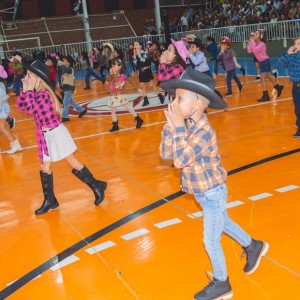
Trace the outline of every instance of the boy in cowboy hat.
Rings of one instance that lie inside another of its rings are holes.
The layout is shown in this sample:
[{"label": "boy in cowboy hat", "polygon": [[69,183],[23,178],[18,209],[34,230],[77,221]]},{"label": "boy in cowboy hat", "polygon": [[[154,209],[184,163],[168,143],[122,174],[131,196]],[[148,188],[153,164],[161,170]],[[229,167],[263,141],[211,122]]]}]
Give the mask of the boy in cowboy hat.
[{"label": "boy in cowboy hat", "polygon": [[69,116],[69,105],[71,105],[75,110],[79,112],[79,118],[80,118],[85,114],[88,112],[73,100],[73,93],[75,89],[75,82],[74,71],[73,67],[74,59],[69,55],[68,55],[63,58],[63,62],[61,66],[62,74],[62,86],[64,94],[62,116],[63,114],[62,122],[65,122],[70,121]]},{"label": "boy in cowboy hat", "polygon": [[224,68],[227,73],[226,80],[228,92],[223,96],[232,96],[232,87],[231,83],[232,79],[235,81],[240,91],[241,92],[242,92],[243,86],[240,81],[235,72],[236,66],[234,59],[234,55],[231,49],[232,45],[230,40],[226,38],[223,37],[220,44],[221,48],[220,52],[217,57],[218,60],[222,60],[224,67]]},{"label": "boy in cowboy hat", "polygon": [[160,157],[165,160],[173,160],[174,166],[181,170],[181,187],[184,192],[192,194],[202,207],[203,211],[203,226],[204,232],[203,241],[213,269],[213,278],[206,287],[194,295],[195,300],[230,299],[233,294],[227,273],[225,259],[221,244],[221,237],[223,232],[235,240],[243,247],[247,261],[244,269],[245,273],[250,274],[255,271],[259,264],[261,257],[266,254],[269,247],[266,242],[256,241],[237,224],[230,219],[226,211],[227,188],[226,184],[227,174],[220,161],[216,133],[208,121],[205,111],[208,107],[222,109],[226,108],[226,103],[215,91],[214,80],[208,76],[188,68],[179,79],[175,79],[160,83],[161,87],[170,93],[176,94],[176,98],[165,111],[167,121],[162,132],[162,140],[160,146]]},{"label": "boy in cowboy hat", "polygon": [[189,65],[194,69],[211,77],[212,77],[205,55],[202,51],[203,47],[202,43],[201,43],[200,39],[196,38],[187,41],[190,45],[189,52],[190,54],[188,58],[187,63]]}]

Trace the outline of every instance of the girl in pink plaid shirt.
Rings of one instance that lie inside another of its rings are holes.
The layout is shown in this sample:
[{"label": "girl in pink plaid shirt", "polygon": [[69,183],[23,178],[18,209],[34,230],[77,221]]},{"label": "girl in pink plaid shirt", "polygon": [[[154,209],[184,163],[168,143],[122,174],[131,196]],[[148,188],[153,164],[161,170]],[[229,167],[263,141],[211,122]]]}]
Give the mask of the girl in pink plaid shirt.
[{"label": "girl in pink plaid shirt", "polygon": [[53,189],[53,174],[51,170],[51,162],[53,162],[65,159],[72,169],[72,173],[88,186],[94,192],[95,198],[94,204],[98,205],[104,200],[104,192],[107,186],[107,182],[96,180],[88,168],[76,159],[74,152],[77,148],[69,132],[60,119],[60,110],[59,103],[51,87],[51,82],[49,78],[50,70],[42,61],[36,60],[30,66],[23,64],[28,71],[26,77],[22,79],[23,85],[23,90],[17,100],[16,106],[21,110],[25,110],[29,115],[33,115],[36,127],[36,134],[37,138],[39,159],[41,164],[41,169],[40,174],[44,197],[44,200],[41,207],[35,211],[36,216],[47,212],[52,209],[57,208],[59,204],[55,196]]}]

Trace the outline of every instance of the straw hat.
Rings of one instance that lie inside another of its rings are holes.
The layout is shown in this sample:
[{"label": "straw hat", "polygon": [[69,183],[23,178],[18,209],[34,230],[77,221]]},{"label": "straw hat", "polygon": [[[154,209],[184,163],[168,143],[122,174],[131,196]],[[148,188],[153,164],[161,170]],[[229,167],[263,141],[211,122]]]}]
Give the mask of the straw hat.
[{"label": "straw hat", "polygon": [[14,55],[16,56],[13,56],[10,58],[9,59],[10,62],[13,62],[16,58],[17,61],[22,62],[22,57],[18,55]]}]

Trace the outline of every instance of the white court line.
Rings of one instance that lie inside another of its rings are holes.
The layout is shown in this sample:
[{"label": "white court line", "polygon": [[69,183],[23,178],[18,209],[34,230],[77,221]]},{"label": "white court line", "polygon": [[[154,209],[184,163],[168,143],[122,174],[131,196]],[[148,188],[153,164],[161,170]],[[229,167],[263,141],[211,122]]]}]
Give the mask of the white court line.
[{"label": "white court line", "polygon": [[294,190],[299,188],[299,186],[293,185],[288,185],[290,186],[286,186],[275,190],[276,191],[282,193],[289,191]]},{"label": "white court line", "polygon": [[70,256],[60,262],[56,264],[52,267],[50,269],[54,271],[55,271],[68,265],[73,263],[74,262],[78,261],[80,259],[77,256],[73,255]]},{"label": "white court line", "polygon": [[[244,202],[237,200],[236,201],[230,202],[226,204],[226,209],[234,207],[241,205],[245,204],[244,203]],[[193,218],[197,218],[203,216],[203,212],[201,211],[187,215],[188,217]]]},{"label": "white court line", "polygon": [[93,254],[104,250],[114,246],[117,244],[111,241],[107,241],[107,242],[102,243],[92,247],[85,250],[84,251],[90,254]]},{"label": "white court line", "polygon": [[181,220],[177,218],[174,218],[172,219],[158,223],[157,223],[153,225],[158,228],[162,228],[176,224],[183,222]]},{"label": "white court line", "polygon": [[250,200],[255,201],[263,199],[268,197],[273,196],[273,194],[267,193],[263,193],[256,195],[255,195],[247,198]]},{"label": "white court line", "polygon": [[120,237],[125,240],[130,240],[143,235],[149,233],[150,231],[146,229],[143,228],[135,231],[122,236]]}]

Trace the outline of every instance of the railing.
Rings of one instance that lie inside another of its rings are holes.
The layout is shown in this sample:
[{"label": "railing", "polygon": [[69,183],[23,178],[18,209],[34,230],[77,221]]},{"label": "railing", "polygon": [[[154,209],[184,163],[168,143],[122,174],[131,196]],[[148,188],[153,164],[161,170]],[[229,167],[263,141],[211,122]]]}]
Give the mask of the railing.
[{"label": "railing", "polygon": [[[233,43],[243,43],[245,48],[250,33],[255,31],[259,28],[265,28],[265,38],[268,40],[282,40],[283,44],[283,48],[287,46],[287,40],[294,39],[300,35],[300,19],[296,20],[284,21],[279,21],[275,23],[270,23],[256,24],[218,28],[203,29],[194,31],[172,33],[171,35],[173,39],[178,40],[190,33],[195,34],[200,40],[201,38],[203,44],[206,44],[206,37],[211,36],[215,38],[217,43],[220,41],[220,37],[225,35],[229,37]],[[165,35],[156,35],[154,36],[127,37],[107,40],[99,40],[91,42],[93,47],[101,46],[105,42],[109,42],[116,47],[123,50],[125,61],[128,61],[127,52],[128,44],[132,43],[138,40],[143,42],[144,47],[150,38],[152,41],[165,42]],[[76,43],[58,45],[43,47],[40,48],[48,55],[54,52],[59,52],[63,54],[71,54],[75,51],[79,56],[82,51],[87,51],[87,44],[84,42],[80,43]],[[22,52],[31,53],[37,49],[35,48],[27,48],[20,51]],[[6,57],[10,55],[9,51],[4,51],[4,56]]]}]

